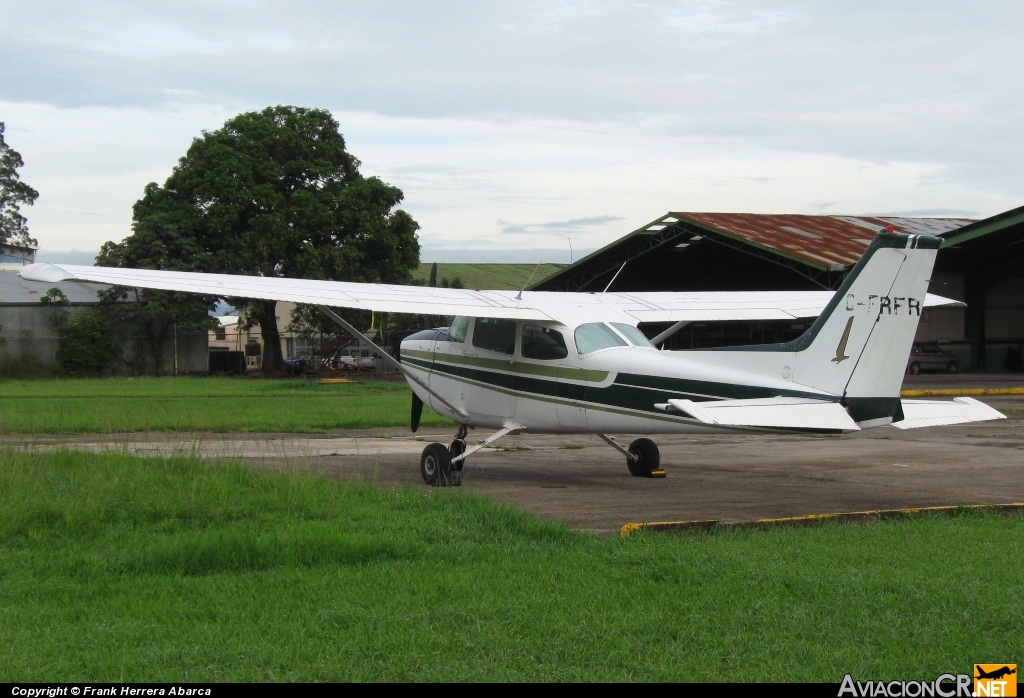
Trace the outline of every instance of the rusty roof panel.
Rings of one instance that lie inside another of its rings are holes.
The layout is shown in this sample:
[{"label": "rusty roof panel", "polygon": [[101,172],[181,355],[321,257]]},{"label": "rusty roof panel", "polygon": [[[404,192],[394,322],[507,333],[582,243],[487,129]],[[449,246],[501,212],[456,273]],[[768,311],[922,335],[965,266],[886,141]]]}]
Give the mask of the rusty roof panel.
[{"label": "rusty roof panel", "polygon": [[710,213],[695,213],[673,212],[672,215],[747,241],[773,249],[817,267],[826,268],[833,263],[849,266],[859,260],[873,237],[868,231],[876,232],[891,224],[896,231],[916,234],[943,235],[971,223],[971,219],[951,218],[921,218],[850,216],[834,216]]}]

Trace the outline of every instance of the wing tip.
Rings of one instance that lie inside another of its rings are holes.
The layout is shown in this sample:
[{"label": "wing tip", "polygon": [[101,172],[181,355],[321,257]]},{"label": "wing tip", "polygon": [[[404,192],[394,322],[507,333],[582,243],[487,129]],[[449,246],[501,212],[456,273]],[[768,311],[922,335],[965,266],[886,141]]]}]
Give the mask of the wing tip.
[{"label": "wing tip", "polygon": [[34,263],[22,267],[18,272],[20,277],[27,280],[32,281],[53,283],[63,281],[72,280],[74,277],[65,270],[59,266],[45,263]]}]

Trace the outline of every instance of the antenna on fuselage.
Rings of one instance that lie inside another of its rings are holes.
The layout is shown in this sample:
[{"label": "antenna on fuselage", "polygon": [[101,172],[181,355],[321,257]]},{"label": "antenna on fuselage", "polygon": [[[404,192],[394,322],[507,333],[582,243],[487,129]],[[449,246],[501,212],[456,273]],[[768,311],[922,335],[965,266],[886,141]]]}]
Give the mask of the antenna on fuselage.
[{"label": "antenna on fuselage", "polygon": [[617,278],[628,262],[630,260],[625,260],[619,269],[605,288],[602,292],[602,295],[607,292]]},{"label": "antenna on fuselage", "polygon": [[529,285],[533,277],[543,262],[541,259],[537,264],[524,285],[515,298],[518,300],[522,300],[522,294]]}]

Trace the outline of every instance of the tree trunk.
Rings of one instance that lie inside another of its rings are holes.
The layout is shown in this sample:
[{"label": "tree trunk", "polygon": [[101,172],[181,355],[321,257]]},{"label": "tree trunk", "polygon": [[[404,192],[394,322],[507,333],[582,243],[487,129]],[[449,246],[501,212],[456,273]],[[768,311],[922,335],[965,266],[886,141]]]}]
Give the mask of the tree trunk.
[{"label": "tree trunk", "polygon": [[158,376],[164,375],[163,366],[163,355],[164,345],[167,335],[168,325],[158,320],[146,324],[145,328],[149,347],[149,354],[153,364],[153,375]]},{"label": "tree trunk", "polygon": [[260,326],[263,349],[262,371],[267,374],[275,374],[283,371],[283,357],[276,315],[276,301],[257,301],[256,305],[258,309],[258,319]]}]

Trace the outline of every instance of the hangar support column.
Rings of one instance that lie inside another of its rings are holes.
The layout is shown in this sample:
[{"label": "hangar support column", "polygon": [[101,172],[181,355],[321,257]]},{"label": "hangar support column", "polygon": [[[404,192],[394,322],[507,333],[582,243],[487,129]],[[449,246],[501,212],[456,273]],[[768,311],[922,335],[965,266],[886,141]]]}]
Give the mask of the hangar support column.
[{"label": "hangar support column", "polygon": [[986,297],[990,286],[984,276],[975,269],[968,269],[965,274],[965,301],[967,305],[966,312],[966,333],[970,346],[970,368],[976,370],[985,370],[985,335]]}]

